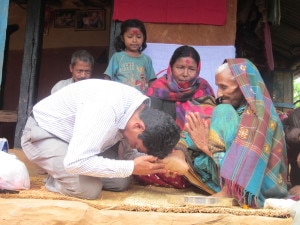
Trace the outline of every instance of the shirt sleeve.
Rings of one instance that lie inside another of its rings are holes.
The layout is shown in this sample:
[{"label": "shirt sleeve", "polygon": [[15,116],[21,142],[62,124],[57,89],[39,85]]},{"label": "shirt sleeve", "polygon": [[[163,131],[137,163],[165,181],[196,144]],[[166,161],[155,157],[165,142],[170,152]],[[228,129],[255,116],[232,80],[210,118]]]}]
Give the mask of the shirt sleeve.
[{"label": "shirt sleeve", "polygon": [[117,61],[116,54],[113,54],[105,71],[104,70],[104,74],[108,76],[112,79],[114,75],[115,75],[118,67],[118,63]]},{"label": "shirt sleeve", "polygon": [[64,161],[64,165],[68,173],[75,174],[99,177],[127,177],[132,174],[134,167],[134,162],[131,160],[116,160],[100,157],[97,155],[120,140],[116,140],[118,130],[117,121],[119,120],[119,116],[111,105],[107,105],[95,104],[94,100],[87,103],[83,102],[82,105],[78,111],[76,117],[73,135],[70,141],[68,151]]},{"label": "shirt sleeve", "polygon": [[51,90],[51,94],[55,93],[57,91],[62,88],[63,84],[62,85],[62,81],[60,81],[56,83]]},{"label": "shirt sleeve", "polygon": [[73,83],[73,79],[71,77],[70,79],[64,80],[62,80],[56,83],[51,90],[51,94],[55,93],[56,92],[64,87],[69,85],[69,84]]},{"label": "shirt sleeve", "polygon": [[151,58],[147,56],[147,60],[148,59],[146,64],[146,68],[147,74],[146,74],[148,82],[149,81],[155,79],[156,79],[156,75],[154,70]]}]

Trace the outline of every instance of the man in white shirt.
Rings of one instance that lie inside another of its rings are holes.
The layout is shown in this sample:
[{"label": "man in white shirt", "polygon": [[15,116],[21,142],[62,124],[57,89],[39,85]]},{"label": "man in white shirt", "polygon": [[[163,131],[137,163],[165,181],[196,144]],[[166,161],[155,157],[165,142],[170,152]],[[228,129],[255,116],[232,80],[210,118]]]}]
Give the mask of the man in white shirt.
[{"label": "man in white shirt", "polygon": [[[130,184],[131,175],[144,175],[158,173],[166,173],[165,165],[156,161],[162,159],[172,151],[179,139],[180,131],[172,117],[158,110],[149,108],[150,99],[134,88],[127,85],[112,81],[97,79],[88,79],[68,86],[42,100],[34,106],[32,114],[28,119],[21,140],[22,148],[28,159],[35,163],[47,172],[49,176],[45,185],[48,190],[70,196],[88,199],[97,199],[102,189],[114,191],[122,191],[127,189]],[[122,140],[124,147],[124,160],[119,159],[116,144]]]},{"label": "man in white shirt", "polygon": [[55,84],[51,90],[51,94],[68,85],[85,79],[89,79],[91,76],[93,71],[94,63],[94,59],[93,57],[88,51],[84,50],[77,50],[72,54],[71,61],[69,67],[69,69],[72,75],[72,77],[68,79],[62,80],[61,80]]}]

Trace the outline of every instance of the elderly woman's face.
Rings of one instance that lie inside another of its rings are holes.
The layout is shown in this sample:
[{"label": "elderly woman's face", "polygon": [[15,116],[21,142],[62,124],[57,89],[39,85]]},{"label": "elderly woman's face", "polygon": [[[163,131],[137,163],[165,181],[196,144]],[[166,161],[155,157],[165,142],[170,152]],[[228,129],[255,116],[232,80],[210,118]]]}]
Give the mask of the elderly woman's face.
[{"label": "elderly woman's face", "polygon": [[243,104],[245,100],[243,95],[240,89],[229,68],[226,68],[226,69],[219,73],[215,75],[215,82],[218,88],[217,93],[217,98],[221,97],[222,99],[222,103],[225,104],[230,104],[236,109]]},{"label": "elderly woman's face", "polygon": [[197,64],[195,60],[191,57],[181,57],[179,58],[178,58],[172,67],[172,73],[176,82],[180,85],[181,82],[187,82],[193,79],[197,74]]}]

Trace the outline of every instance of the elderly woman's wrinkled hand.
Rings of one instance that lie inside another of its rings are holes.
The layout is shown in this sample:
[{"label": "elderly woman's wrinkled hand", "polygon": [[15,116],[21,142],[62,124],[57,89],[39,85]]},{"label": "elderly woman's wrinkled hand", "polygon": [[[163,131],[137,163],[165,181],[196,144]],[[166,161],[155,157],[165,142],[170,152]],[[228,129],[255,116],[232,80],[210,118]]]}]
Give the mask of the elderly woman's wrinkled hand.
[{"label": "elderly woman's wrinkled hand", "polygon": [[194,112],[190,112],[186,117],[185,131],[189,134],[191,138],[197,147],[198,148],[211,157],[212,155],[208,148],[209,127],[208,121],[207,121],[201,118],[198,112],[192,113]]}]

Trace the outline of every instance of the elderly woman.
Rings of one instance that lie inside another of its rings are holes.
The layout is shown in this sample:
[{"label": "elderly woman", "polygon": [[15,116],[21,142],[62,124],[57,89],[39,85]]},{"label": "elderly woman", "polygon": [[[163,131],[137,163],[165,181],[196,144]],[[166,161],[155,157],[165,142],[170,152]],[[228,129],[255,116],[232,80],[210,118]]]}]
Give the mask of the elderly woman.
[{"label": "elderly woman", "polygon": [[[151,107],[166,112],[172,116],[183,131],[186,120],[185,117],[188,112],[198,112],[202,117],[207,119],[211,117],[213,109],[215,105],[215,96],[212,88],[208,82],[203,78],[199,76],[201,66],[200,55],[192,46],[179,46],[174,52],[171,58],[166,74],[160,78],[154,81],[148,89],[147,94],[151,99]],[[157,185],[167,187],[184,188],[188,186],[189,182],[182,176],[169,177],[163,174],[157,174],[153,175],[136,177],[136,179],[145,184]]]},{"label": "elderly woman", "polygon": [[[221,103],[214,109],[210,124],[210,126],[201,120],[199,114],[195,113],[190,113],[187,118],[186,130],[196,145],[205,155],[202,160],[213,159],[218,169],[211,173],[219,174],[221,187],[221,191],[212,196],[219,197],[233,197],[242,205],[247,205],[254,208],[262,207],[266,198],[281,198],[287,196],[287,156],[283,128],[266,87],[256,67],[247,59],[238,58],[236,59],[227,59],[225,64],[221,65],[216,72],[215,82],[218,87],[217,102]],[[205,136],[203,133],[210,134]]]}]

